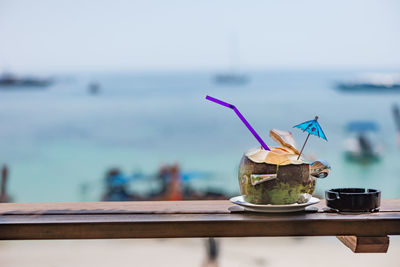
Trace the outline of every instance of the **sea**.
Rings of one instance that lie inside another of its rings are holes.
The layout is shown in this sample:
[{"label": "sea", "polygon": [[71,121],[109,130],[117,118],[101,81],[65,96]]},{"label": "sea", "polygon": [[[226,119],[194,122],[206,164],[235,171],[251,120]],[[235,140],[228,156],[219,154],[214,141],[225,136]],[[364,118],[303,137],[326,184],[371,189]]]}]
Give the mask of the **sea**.
[{"label": "sea", "polygon": [[[329,141],[311,135],[304,150],[305,154],[316,159],[324,159],[331,164],[331,173],[326,179],[318,179],[316,193],[322,196],[326,189],[341,187],[359,187],[381,189],[383,198],[400,198],[400,150],[397,144],[397,131],[392,112],[392,106],[400,103],[400,94],[391,92],[381,93],[344,93],[335,89],[335,82],[354,78],[361,71],[347,71],[256,71],[247,73],[250,82],[241,86],[214,83],[214,72],[147,72],[85,73],[56,75],[54,84],[43,90],[20,88],[13,90],[0,90],[0,165],[7,164],[9,171],[8,192],[16,202],[73,201],[95,201],[100,199],[103,191],[105,173],[111,168],[118,168],[127,176],[136,173],[143,173],[150,177],[156,174],[161,165],[178,163],[182,172],[203,172],[209,174],[186,181],[189,185],[199,191],[216,190],[231,196],[239,194],[237,174],[239,163],[244,151],[260,145],[233,111],[204,99],[208,95],[235,105],[268,145],[276,145],[269,135],[269,130],[273,128],[292,131],[299,148],[303,143],[307,135],[292,126],[319,116],[319,122]],[[350,121],[372,121],[380,127],[375,134],[373,145],[383,147],[380,161],[368,164],[348,161],[345,156],[346,140],[352,136],[345,128]],[[146,194],[156,187],[154,179],[144,178],[133,182],[129,186],[130,190],[138,194]],[[99,86],[99,94],[89,94],[88,85],[95,81]]]}]

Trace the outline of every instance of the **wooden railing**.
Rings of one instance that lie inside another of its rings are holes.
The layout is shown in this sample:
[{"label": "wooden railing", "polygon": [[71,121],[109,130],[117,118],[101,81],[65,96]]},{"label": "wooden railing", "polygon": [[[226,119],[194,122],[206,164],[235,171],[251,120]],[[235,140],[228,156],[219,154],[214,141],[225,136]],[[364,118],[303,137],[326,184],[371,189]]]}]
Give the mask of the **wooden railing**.
[{"label": "wooden railing", "polygon": [[381,212],[371,213],[347,214],[327,212],[323,201],[304,212],[281,214],[261,214],[246,212],[240,207],[226,201],[166,201],[144,202],[93,202],[71,203],[14,203],[0,204],[0,240],[47,239],[100,239],[123,238],[171,238],[194,237],[245,237],[268,236],[337,236],[341,241],[355,252],[386,252],[389,244],[388,235],[400,235],[400,199],[382,200]]}]

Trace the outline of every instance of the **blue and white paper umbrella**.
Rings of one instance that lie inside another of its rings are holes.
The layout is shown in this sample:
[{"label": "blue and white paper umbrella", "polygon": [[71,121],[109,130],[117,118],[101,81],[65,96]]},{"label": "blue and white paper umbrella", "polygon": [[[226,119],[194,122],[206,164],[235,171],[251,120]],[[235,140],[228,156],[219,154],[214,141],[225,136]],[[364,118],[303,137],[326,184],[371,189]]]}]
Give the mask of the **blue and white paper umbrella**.
[{"label": "blue and white paper umbrella", "polygon": [[298,157],[298,159],[299,159],[306,144],[311,134],[319,137],[327,141],[327,138],[318,122],[318,115],[317,117],[316,115],[314,120],[310,120],[294,126],[294,128],[298,128],[302,130],[304,131],[302,132],[308,132],[308,135],[305,141]]}]

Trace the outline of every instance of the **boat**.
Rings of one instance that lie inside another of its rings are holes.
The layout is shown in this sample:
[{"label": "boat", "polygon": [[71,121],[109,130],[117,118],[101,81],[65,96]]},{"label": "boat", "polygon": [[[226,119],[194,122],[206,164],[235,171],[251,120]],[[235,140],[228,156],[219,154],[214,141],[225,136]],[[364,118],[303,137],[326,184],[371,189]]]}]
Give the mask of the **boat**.
[{"label": "boat", "polygon": [[398,104],[394,104],[392,107],[392,112],[397,131],[396,140],[399,149],[400,147],[400,108]]},{"label": "boat", "polygon": [[241,86],[246,84],[250,81],[249,77],[245,74],[238,71],[239,62],[237,41],[235,37],[231,40],[230,63],[230,70],[225,72],[219,73],[214,76],[214,83],[219,84],[217,85],[237,86]]},{"label": "boat", "polygon": [[[105,180],[105,191],[101,200],[108,201],[124,201],[131,200],[140,201],[163,200],[208,200],[227,199],[226,194],[216,188],[208,188],[204,190],[198,190],[192,187],[191,182],[194,180],[214,178],[212,173],[200,171],[195,171],[181,172],[178,165],[166,165],[161,167],[157,173],[151,174],[145,174],[141,172],[136,172],[130,175],[125,175],[117,168],[112,168],[106,173]],[[138,194],[131,191],[132,187],[129,186],[134,183],[147,183],[147,187],[149,191]],[[84,184],[82,192],[87,193],[88,184]],[[155,184],[156,188],[152,188]]]},{"label": "boat", "polygon": [[379,141],[377,137],[379,130],[379,126],[375,122],[371,121],[352,121],[347,124],[346,129],[348,133],[349,137],[345,142],[345,157],[347,161],[352,162],[363,164],[368,164],[378,162],[381,158],[383,150],[382,146]]},{"label": "boat", "polygon": [[47,87],[52,84],[53,81],[51,79],[47,78],[29,77],[30,76],[22,77],[9,73],[5,73],[1,75],[0,76],[0,88],[3,89],[8,89],[21,87],[28,88],[26,87],[33,88],[43,88]]},{"label": "boat", "polygon": [[90,83],[89,82],[88,89],[89,94],[94,95],[96,95],[100,93],[100,87],[101,89],[100,83],[99,83],[95,81],[94,81]]},{"label": "boat", "polygon": [[217,74],[214,78],[215,82],[219,84],[240,85],[243,85],[249,82],[249,78],[246,75],[242,74],[237,74],[232,72],[232,73]]},{"label": "boat", "polygon": [[367,75],[361,76],[352,80],[340,82],[336,82],[336,88],[341,91],[348,92],[371,92],[400,91],[400,74],[369,74]]}]

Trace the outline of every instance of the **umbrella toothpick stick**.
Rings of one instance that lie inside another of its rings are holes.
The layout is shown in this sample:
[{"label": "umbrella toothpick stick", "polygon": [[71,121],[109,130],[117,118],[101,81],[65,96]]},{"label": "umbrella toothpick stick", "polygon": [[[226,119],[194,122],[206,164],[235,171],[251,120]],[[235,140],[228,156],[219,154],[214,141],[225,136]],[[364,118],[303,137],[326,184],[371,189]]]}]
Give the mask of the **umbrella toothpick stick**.
[{"label": "umbrella toothpick stick", "polygon": [[298,157],[297,159],[298,161],[300,157],[307,142],[310,136],[310,132],[307,136],[307,137],[303,145]]}]

